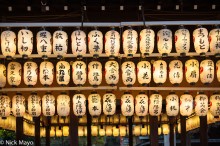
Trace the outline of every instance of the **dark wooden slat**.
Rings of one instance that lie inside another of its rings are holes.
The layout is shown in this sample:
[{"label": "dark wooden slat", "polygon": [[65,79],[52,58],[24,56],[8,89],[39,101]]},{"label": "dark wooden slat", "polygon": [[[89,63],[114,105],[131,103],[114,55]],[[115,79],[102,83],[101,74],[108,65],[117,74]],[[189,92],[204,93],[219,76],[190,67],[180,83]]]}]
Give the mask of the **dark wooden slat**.
[{"label": "dark wooden slat", "polygon": [[208,146],[208,134],[207,127],[208,129],[207,124],[207,116],[201,116],[200,119],[200,146]]},{"label": "dark wooden slat", "polygon": [[159,146],[158,143],[158,117],[156,116],[150,116],[150,145],[153,146]]},{"label": "dark wooden slat", "polygon": [[40,117],[34,117],[35,127],[35,144],[36,146],[40,146]]},{"label": "dark wooden slat", "polygon": [[181,126],[181,146],[186,146],[186,117],[184,116],[180,116]]}]

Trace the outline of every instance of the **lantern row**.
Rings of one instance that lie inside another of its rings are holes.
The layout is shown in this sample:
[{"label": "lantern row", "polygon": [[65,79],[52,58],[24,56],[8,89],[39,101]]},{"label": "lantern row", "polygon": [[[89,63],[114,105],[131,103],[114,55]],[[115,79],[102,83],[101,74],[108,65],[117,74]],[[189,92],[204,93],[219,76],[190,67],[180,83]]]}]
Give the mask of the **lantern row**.
[{"label": "lantern row", "polygon": [[[88,46],[89,53],[94,57],[98,57],[103,51],[103,46],[104,46],[106,55],[110,57],[118,57],[120,49],[120,34],[113,29],[109,31],[103,36],[102,32],[98,30],[93,30],[89,32],[88,36],[81,30],[77,30],[72,32],[71,37],[71,45],[72,53],[80,58],[86,55]],[[32,54],[33,48],[33,34],[30,30],[26,29],[21,29],[18,33],[18,39],[16,42],[16,34],[12,31],[8,30],[1,33],[1,48],[3,56],[8,58],[12,58],[16,53],[16,51],[25,58]],[[140,50],[141,54],[145,56],[149,56],[154,50],[155,36],[155,32],[151,29],[144,29],[140,32],[139,37],[139,45],[138,44],[138,33],[134,29],[130,28],[123,32],[122,38],[123,46],[122,45],[125,56],[132,58],[135,53],[136,55],[139,46]],[[59,58],[62,58],[68,51],[68,36],[66,32],[61,30],[55,31],[52,36],[50,32],[45,30],[37,32],[36,38],[37,46],[37,50],[38,54],[44,58],[46,58],[53,53]],[[203,27],[199,27],[193,31],[193,40],[194,46],[196,53],[203,55],[210,50],[213,54],[220,55],[220,29],[218,28],[212,30],[208,33],[207,29]],[[157,44],[158,52],[163,56],[167,56],[171,51],[173,47],[172,44],[173,38],[171,29],[163,28],[157,32]],[[184,55],[189,52],[190,48],[190,34],[189,30],[184,28],[179,28],[175,33],[174,40],[175,38],[175,48],[177,53]]]}]

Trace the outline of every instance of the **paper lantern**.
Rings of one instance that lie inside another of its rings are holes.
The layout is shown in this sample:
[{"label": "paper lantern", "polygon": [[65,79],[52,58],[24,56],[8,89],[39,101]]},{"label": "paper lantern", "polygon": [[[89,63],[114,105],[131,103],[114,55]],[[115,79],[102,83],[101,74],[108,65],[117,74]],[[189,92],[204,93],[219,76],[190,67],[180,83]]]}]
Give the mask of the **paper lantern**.
[{"label": "paper lantern", "polygon": [[78,136],[80,137],[84,136],[84,130],[83,126],[78,126]]},{"label": "paper lantern", "polygon": [[106,136],[112,136],[112,126],[106,126]]},{"label": "paper lantern", "polygon": [[117,129],[115,125],[113,128],[113,135],[114,137],[118,137],[119,135],[119,129],[118,127]]},{"label": "paper lantern", "polygon": [[56,68],[56,79],[58,84],[64,86],[68,84],[69,84],[70,78],[70,64],[68,62],[64,61],[59,61],[58,63],[57,61]]},{"label": "paper lantern", "polygon": [[103,95],[103,113],[108,116],[111,116],[115,114],[116,110],[116,96],[112,93],[107,93]]},{"label": "paper lantern", "polygon": [[42,97],[42,107],[43,115],[46,116],[54,116],[55,112],[55,97],[50,93],[48,93]]},{"label": "paper lantern", "polygon": [[189,59],[191,60],[187,60],[185,63],[185,71],[186,81],[191,84],[196,84],[194,83],[198,82],[199,78],[199,64],[198,60],[194,59]]},{"label": "paper lantern", "polygon": [[200,63],[200,78],[201,82],[205,84],[209,84],[212,83],[213,79],[214,81],[214,62],[212,60],[208,59],[204,60]]},{"label": "paper lantern", "polygon": [[163,29],[162,29],[158,31],[157,36],[157,43],[158,51],[161,55],[162,53],[162,56],[169,56],[167,55],[171,52],[172,48],[172,31],[169,29],[165,29],[167,28]]},{"label": "paper lantern", "polygon": [[23,116],[25,112],[25,100],[24,96],[23,96],[19,93],[17,93],[14,97],[13,95],[12,102],[12,112],[15,117],[23,117]]},{"label": "paper lantern", "polygon": [[102,127],[99,126],[99,136],[105,136],[105,130],[101,124]]},{"label": "paper lantern", "polygon": [[133,135],[136,136],[140,136],[141,132],[141,129],[140,125],[135,125],[133,128]]},{"label": "paper lantern", "polygon": [[101,84],[102,80],[102,64],[100,62],[96,61],[93,61],[89,63],[88,66],[88,79],[90,84],[94,86],[97,86]]},{"label": "paper lantern", "polygon": [[50,54],[51,56],[52,50],[52,37],[50,32],[45,30],[40,31],[38,32],[36,37],[37,45],[37,51],[40,56],[42,56],[43,59],[47,58]]},{"label": "paper lantern", "polygon": [[119,80],[119,66],[118,62],[111,60],[112,61],[107,61],[105,64],[105,77],[106,83],[113,86],[117,84]]},{"label": "paper lantern", "polygon": [[1,49],[3,56],[5,56],[7,58],[12,58],[16,53],[16,35],[13,31],[7,30],[8,31],[3,31],[1,34]]},{"label": "paper lantern", "polygon": [[166,82],[167,76],[167,63],[165,61],[161,60],[158,60],[154,62],[153,65],[153,79],[156,84],[162,84]]},{"label": "paper lantern", "polygon": [[162,96],[159,94],[153,94],[150,96],[149,107],[149,114],[152,116],[157,116],[161,114],[162,108]]},{"label": "paper lantern", "polygon": [[208,111],[208,99],[207,95],[200,93],[202,94],[198,94],[195,98],[195,103],[194,101],[195,107],[195,111],[196,115],[201,116],[206,116]]},{"label": "paper lantern", "polygon": [[108,57],[113,58],[118,56],[119,55],[120,47],[120,34],[116,31],[114,29],[112,30],[111,30],[107,32],[106,31],[105,38],[105,52]]},{"label": "paper lantern", "polygon": [[57,126],[56,127],[56,137],[61,137],[62,136],[62,132],[61,127]]},{"label": "paper lantern", "polygon": [[132,58],[134,54],[136,54],[138,46],[137,44],[138,38],[138,36],[137,31],[136,31],[131,28],[126,30],[123,33],[123,37],[122,42],[123,40],[123,49],[125,56],[129,57],[127,58]]},{"label": "paper lantern", "polygon": [[6,69],[5,65],[1,64],[0,65],[0,80],[1,78],[0,83],[0,88],[1,88],[5,87],[6,83]]},{"label": "paper lantern", "polygon": [[17,62],[11,62],[8,64],[7,71],[7,80],[9,85],[14,86],[19,86],[21,82],[21,70],[22,72],[21,64]]},{"label": "paper lantern", "polygon": [[170,129],[168,124],[163,124],[162,127],[164,136],[165,135],[166,135],[170,133]]},{"label": "paper lantern", "polygon": [[209,48],[208,30],[205,28],[201,28],[203,27],[199,28],[198,28],[193,31],[193,38],[194,46],[196,53],[200,54],[201,55],[205,55],[206,52],[208,52]]},{"label": "paper lantern", "polygon": [[87,76],[86,69],[86,64],[82,61],[75,61],[72,65],[72,76],[74,84],[78,85],[79,86],[84,85],[86,81]]},{"label": "paper lantern", "polygon": [[169,65],[169,79],[171,83],[171,84],[178,85],[182,82],[183,78],[183,65],[181,61],[179,60],[174,60],[170,62]]},{"label": "paper lantern", "polygon": [[187,52],[188,54],[190,47],[190,33],[188,29],[183,28],[183,26],[175,32],[175,48],[177,53],[180,53],[180,56],[185,56]]},{"label": "paper lantern", "polygon": [[209,43],[210,47],[210,51],[216,55],[214,56],[219,56],[220,54],[220,38],[219,40],[220,34],[220,28],[215,28],[217,29],[212,29],[209,33],[209,41],[210,45]]},{"label": "paper lantern", "polygon": [[52,63],[48,61],[45,61],[41,63],[40,66],[40,81],[42,85],[47,86],[51,85],[53,83],[54,73],[54,67]]},{"label": "paper lantern", "polygon": [[75,94],[73,97],[73,111],[75,115],[81,117],[85,115],[86,111],[86,98],[84,94]]},{"label": "paper lantern", "polygon": [[55,137],[55,128],[56,127],[52,126],[50,128],[50,137]]},{"label": "paper lantern", "polygon": [[132,94],[125,92],[126,93],[122,95],[121,100],[121,109],[122,115],[128,117],[128,116],[132,116],[134,113],[134,98]]},{"label": "paper lantern", "polygon": [[89,53],[95,57],[95,58],[99,57],[99,54],[102,54],[103,50],[103,35],[101,31],[97,30],[93,30],[89,32],[88,37],[88,43]]},{"label": "paper lantern", "polygon": [[88,104],[89,104],[88,106],[90,115],[93,116],[98,116],[100,115],[102,110],[101,101],[101,97],[100,95],[96,93],[93,93],[89,95],[88,100]]},{"label": "paper lantern", "polygon": [[24,83],[29,86],[33,86],[36,85],[38,78],[38,67],[36,63],[32,61],[27,61],[29,62],[25,62],[24,65],[24,70],[23,74],[24,78]]},{"label": "paper lantern", "polygon": [[136,80],[136,76],[135,72],[136,68],[135,70],[135,65],[134,63],[130,61],[127,61],[123,63],[121,67],[122,73],[122,80],[124,84],[124,85],[128,86],[132,86],[135,82]]},{"label": "paper lantern", "polygon": [[216,62],[216,74],[218,82],[220,82],[220,60]]},{"label": "paper lantern", "polygon": [[191,95],[187,93],[183,94],[180,98],[180,114],[183,116],[190,116],[192,114],[193,110],[193,99],[192,95]]},{"label": "paper lantern", "polygon": [[151,29],[143,29],[140,33],[140,41],[139,43],[141,55],[142,53],[144,56],[148,56],[153,53],[154,48],[155,34],[153,30]]},{"label": "paper lantern", "polygon": [[33,117],[37,117],[41,115],[41,99],[36,93],[32,93],[28,98],[28,113]]},{"label": "paper lantern", "polygon": [[59,116],[68,116],[70,112],[70,97],[65,93],[60,93],[62,94],[58,95],[57,100],[57,112]]},{"label": "paper lantern", "polygon": [[6,117],[10,116],[11,108],[11,102],[10,98],[6,95],[0,95],[0,117]]},{"label": "paper lantern", "polygon": [[167,116],[177,116],[179,112],[179,99],[177,95],[173,93],[169,94],[166,98],[166,110]]},{"label": "paper lantern", "polygon": [[69,126],[63,126],[62,130],[63,128],[63,136],[69,136]]},{"label": "paper lantern", "polygon": [[146,116],[148,113],[148,96],[145,94],[141,92],[141,93],[136,96],[135,101],[135,112],[137,116],[142,117]]},{"label": "paper lantern", "polygon": [[149,84],[151,80],[151,66],[150,62],[146,61],[140,61],[137,65],[137,78],[139,83],[143,85]]},{"label": "paper lantern", "polygon": [[68,45],[68,37],[67,33],[61,30],[57,30],[59,31],[55,31],[53,34],[53,52],[57,57],[59,59],[63,57],[63,55],[67,53]]},{"label": "paper lantern", "polygon": [[91,132],[92,136],[98,136],[98,126],[91,126]]},{"label": "paper lantern", "polygon": [[75,30],[77,31],[73,31],[71,35],[71,39],[72,51],[73,54],[80,58],[84,56],[85,55],[86,55],[87,46],[86,41],[86,35],[84,31],[80,30]]},{"label": "paper lantern", "polygon": [[119,133],[121,137],[125,137],[126,135],[126,126],[120,126],[119,129]]},{"label": "paper lantern", "polygon": [[211,96],[210,99],[210,111],[213,116],[220,116],[220,94],[215,94]]},{"label": "paper lantern", "polygon": [[141,132],[140,130],[141,136],[146,136],[148,134],[147,130],[147,126],[145,124],[144,127],[141,127]]}]

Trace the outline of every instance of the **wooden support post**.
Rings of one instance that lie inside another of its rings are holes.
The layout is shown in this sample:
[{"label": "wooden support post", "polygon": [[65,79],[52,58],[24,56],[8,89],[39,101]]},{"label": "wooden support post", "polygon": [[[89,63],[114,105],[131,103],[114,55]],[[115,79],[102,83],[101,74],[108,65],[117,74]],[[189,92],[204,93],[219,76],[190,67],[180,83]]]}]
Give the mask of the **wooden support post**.
[{"label": "wooden support post", "polygon": [[92,139],[91,131],[91,127],[92,121],[90,113],[89,115],[88,104],[88,99],[87,102],[87,107],[86,105],[87,109],[87,112],[86,110],[87,114],[87,146],[92,146],[92,140],[91,137]]},{"label": "wooden support post", "polygon": [[200,133],[199,131],[200,135],[200,146],[208,146],[208,140],[207,125],[207,116],[200,116]]},{"label": "wooden support post", "polygon": [[129,146],[133,146],[133,128],[132,130],[133,125],[132,121],[132,117],[128,117],[128,121],[129,131]]},{"label": "wooden support post", "polygon": [[150,116],[150,145],[153,146],[159,146],[158,143],[158,117],[156,116]]},{"label": "wooden support post", "polygon": [[19,142],[19,140],[24,140],[23,137],[23,117],[16,117],[16,140],[18,144]]},{"label": "wooden support post", "polygon": [[174,130],[175,124],[174,126],[175,122],[175,117],[169,117],[170,127],[170,135],[169,139],[170,143],[170,146],[174,146]]},{"label": "wooden support post", "polygon": [[181,128],[181,146],[186,146],[186,117],[184,116],[180,116]]},{"label": "wooden support post", "polygon": [[46,146],[50,146],[50,131],[51,127],[50,129],[51,125],[50,127],[51,121],[50,117],[47,117],[47,124],[45,128],[46,128]]},{"label": "wooden support post", "polygon": [[40,146],[41,145],[40,138],[40,117],[34,117],[35,131],[35,144],[36,146]]}]

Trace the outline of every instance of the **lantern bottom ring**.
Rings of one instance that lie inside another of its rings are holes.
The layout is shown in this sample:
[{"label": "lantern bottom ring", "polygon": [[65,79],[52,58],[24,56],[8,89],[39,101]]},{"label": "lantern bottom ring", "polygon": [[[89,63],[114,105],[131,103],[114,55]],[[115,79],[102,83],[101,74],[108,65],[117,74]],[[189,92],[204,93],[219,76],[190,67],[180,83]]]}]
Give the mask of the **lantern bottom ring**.
[{"label": "lantern bottom ring", "polygon": [[190,82],[190,85],[195,85],[197,83],[195,82]]},{"label": "lantern bottom ring", "polygon": [[133,54],[129,54],[128,53],[127,58],[133,58]]},{"label": "lantern bottom ring", "polygon": [[44,60],[48,59],[48,56],[46,55],[42,55],[42,59]]},{"label": "lantern bottom ring", "polygon": [[12,56],[6,56],[7,61],[8,60],[12,60]]},{"label": "lantern bottom ring", "polygon": [[97,88],[99,86],[97,85],[91,85],[95,88]]},{"label": "lantern bottom ring", "polygon": [[182,57],[185,57],[186,55],[186,53],[180,53],[181,58]]},{"label": "lantern bottom ring", "polygon": [[205,56],[206,54],[207,53],[204,52],[200,53],[200,56]]},{"label": "lantern bottom ring", "polygon": [[110,55],[109,58],[110,59],[115,59],[115,56],[114,55]]},{"label": "lantern bottom ring", "polygon": [[81,55],[77,55],[77,59],[81,60],[82,58],[83,60],[83,56]]},{"label": "lantern bottom ring", "polygon": [[147,57],[151,54],[147,53],[142,54],[145,56],[143,57]]},{"label": "lantern bottom ring", "polygon": [[24,54],[22,56],[23,59],[28,59],[28,55]]},{"label": "lantern bottom ring", "polygon": [[205,82],[204,85],[207,86],[211,84],[209,82]]},{"label": "lantern bottom ring", "polygon": [[116,84],[110,84],[111,88],[112,87],[116,86]]},{"label": "lantern bottom ring", "polygon": [[146,83],[141,84],[141,85],[145,87],[149,84]]},{"label": "lantern bottom ring", "polygon": [[177,83],[172,84],[175,86],[179,86],[181,84]]},{"label": "lantern bottom ring", "polygon": [[220,53],[216,53],[215,56],[215,57],[219,58],[220,57]]},{"label": "lantern bottom ring", "polygon": [[26,85],[29,87],[33,87],[33,85]]},{"label": "lantern bottom ring", "polygon": [[132,87],[133,85],[132,84],[128,84],[127,87]]},{"label": "lantern bottom ring", "polygon": [[63,58],[63,56],[61,55],[57,55],[57,59],[59,60]]},{"label": "lantern bottom ring", "polygon": [[167,57],[168,55],[168,53],[164,53],[163,52],[162,57]]},{"label": "lantern bottom ring", "polygon": [[94,53],[93,58],[97,58],[95,59],[99,58],[99,54],[95,54]]}]

